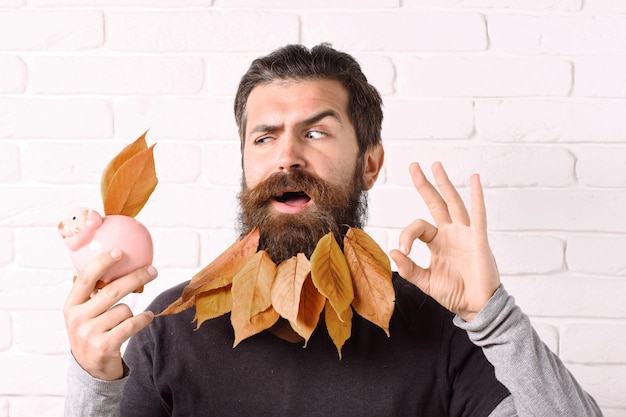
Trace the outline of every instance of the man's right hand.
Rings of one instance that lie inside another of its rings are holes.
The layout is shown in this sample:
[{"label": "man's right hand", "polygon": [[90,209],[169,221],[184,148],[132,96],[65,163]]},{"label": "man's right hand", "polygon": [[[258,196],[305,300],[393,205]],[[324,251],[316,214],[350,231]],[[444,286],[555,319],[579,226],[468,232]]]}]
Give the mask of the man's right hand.
[{"label": "man's right hand", "polygon": [[96,290],[96,283],[105,272],[119,261],[125,255],[118,249],[114,249],[109,252],[103,252],[90,262],[76,279],[64,306],[64,316],[73,356],[81,367],[93,377],[104,380],[114,380],[123,377],[123,369],[121,353],[121,345],[132,336],[148,325],[153,320],[154,314],[148,311],[135,316],[127,305],[118,303],[125,296],[156,278],[158,272],[151,266],[137,270],[112,282],[100,290]]}]

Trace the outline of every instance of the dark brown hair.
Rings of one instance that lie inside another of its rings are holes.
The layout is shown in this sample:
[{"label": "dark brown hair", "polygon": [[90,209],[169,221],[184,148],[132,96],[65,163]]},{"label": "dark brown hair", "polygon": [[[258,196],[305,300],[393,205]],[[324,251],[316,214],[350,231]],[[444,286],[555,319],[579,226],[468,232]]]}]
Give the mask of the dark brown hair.
[{"label": "dark brown hair", "polygon": [[339,81],[349,92],[348,114],[355,128],[359,146],[360,155],[381,142],[381,128],[383,116],[381,96],[375,88],[369,84],[358,63],[351,55],[336,50],[326,43],[322,43],[309,50],[303,45],[287,45],[263,57],[255,59],[248,70],[241,79],[235,98],[234,107],[235,118],[238,126],[242,153],[245,141],[246,105],[249,94],[255,86],[270,83],[274,81],[301,81],[306,80],[329,79]]}]

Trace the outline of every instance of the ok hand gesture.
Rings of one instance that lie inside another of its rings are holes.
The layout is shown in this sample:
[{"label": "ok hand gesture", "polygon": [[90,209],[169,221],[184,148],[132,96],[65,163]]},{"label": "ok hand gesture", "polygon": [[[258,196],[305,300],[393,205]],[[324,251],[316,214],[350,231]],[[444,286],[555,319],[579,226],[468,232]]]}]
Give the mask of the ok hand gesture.
[{"label": "ok hand gesture", "polygon": [[[421,219],[414,221],[401,232],[399,243],[399,250],[391,250],[390,255],[398,267],[398,272],[402,277],[411,282],[446,308],[467,321],[471,321],[485,305],[500,285],[500,277],[487,239],[486,213],[482,189],[478,175],[473,175],[470,180],[471,212],[468,212],[460,196],[440,163],[435,163],[432,168],[435,180],[441,195],[427,179],[417,162],[409,167],[413,183],[422,198],[427,205],[435,223],[433,225]],[[419,267],[408,257],[413,243],[417,238],[426,244],[431,252],[431,262],[427,268]]]}]

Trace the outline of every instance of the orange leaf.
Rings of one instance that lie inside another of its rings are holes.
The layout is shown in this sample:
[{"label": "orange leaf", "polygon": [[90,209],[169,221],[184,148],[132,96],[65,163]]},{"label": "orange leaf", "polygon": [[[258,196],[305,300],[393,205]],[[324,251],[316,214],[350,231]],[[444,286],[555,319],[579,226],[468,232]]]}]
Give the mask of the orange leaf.
[{"label": "orange leaf", "polygon": [[271,306],[266,310],[249,319],[245,319],[245,314],[242,314],[243,310],[237,307],[237,303],[233,299],[233,310],[231,314],[231,321],[235,334],[235,338],[233,346],[234,348],[243,340],[273,326],[278,320],[280,316]]},{"label": "orange leaf", "polygon": [[292,327],[299,335],[305,339],[305,346],[313,332],[317,326],[321,312],[324,308],[326,301],[325,297],[318,291],[313,283],[309,273],[302,288],[297,318],[294,324],[292,321]]},{"label": "orange leaf", "polygon": [[386,264],[381,264],[378,259],[374,254],[377,251],[385,255],[380,248],[368,235],[361,231],[355,233],[356,229],[350,229],[344,239],[344,252],[354,283],[355,297],[352,304],[358,314],[382,328],[389,335],[389,322],[394,308],[395,294],[391,279],[391,269],[387,268],[389,262],[385,254]]},{"label": "orange leaf", "polygon": [[105,168],[101,180],[101,193],[103,202],[106,200],[109,188],[113,177],[122,165],[138,153],[147,149],[147,144],[145,139],[147,131],[132,143],[128,145],[117,155],[113,158]]},{"label": "orange leaf", "polygon": [[199,295],[196,298],[196,313],[194,319],[197,323],[197,328],[199,328],[204,321],[218,317],[232,310],[232,295],[230,286],[220,288],[215,289]]},{"label": "orange leaf", "polygon": [[158,182],[156,175],[154,159],[153,153],[154,145],[136,154],[123,164],[119,168],[114,174],[111,180],[105,196],[103,200],[104,206],[104,211],[106,215],[117,214],[135,217],[143,207],[154,190]]},{"label": "orange leaf", "polygon": [[347,309],[354,298],[354,293],[352,282],[348,265],[342,252],[334,237],[333,233],[330,232],[321,238],[311,256],[311,270],[312,280],[315,286],[324,297],[326,297],[336,312],[340,314]]},{"label": "orange leaf", "polygon": [[336,347],[341,360],[342,357],[341,350],[345,342],[351,336],[352,318],[353,315],[351,307],[348,306],[347,309],[342,312],[340,317],[330,305],[327,301],[325,309],[325,321],[328,332]]},{"label": "orange leaf", "polygon": [[349,228],[345,237],[356,243],[369,253],[380,265],[384,270],[391,281],[392,271],[389,258],[385,252],[380,247],[367,233],[360,229],[354,228]]},{"label": "orange leaf", "polygon": [[265,251],[261,250],[255,254],[235,276],[232,283],[232,294],[237,306],[241,310],[237,312],[247,320],[268,309],[272,305],[271,296],[271,288],[276,272],[276,266],[269,256]]},{"label": "orange leaf", "polygon": [[276,276],[271,291],[271,297],[272,305],[279,314],[291,322],[296,323],[303,284],[310,272],[310,262],[303,253],[297,255],[279,264],[276,271]]}]

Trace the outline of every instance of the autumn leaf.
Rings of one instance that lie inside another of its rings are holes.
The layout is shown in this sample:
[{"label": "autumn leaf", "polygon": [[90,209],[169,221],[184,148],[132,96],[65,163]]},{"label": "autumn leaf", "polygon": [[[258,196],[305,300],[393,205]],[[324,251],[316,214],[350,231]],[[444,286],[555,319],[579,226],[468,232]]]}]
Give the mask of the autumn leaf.
[{"label": "autumn leaf", "polygon": [[[344,239],[344,252],[349,269],[353,279],[355,296],[352,305],[358,314],[380,327],[389,335],[389,323],[394,308],[395,294],[391,279],[392,275],[388,258],[376,243],[365,233],[357,229],[349,229]],[[381,254],[385,256],[386,263],[381,261]]]},{"label": "autumn leaf", "polygon": [[247,320],[266,310],[272,305],[271,296],[271,288],[276,272],[276,266],[267,253],[263,250],[256,253],[235,276],[232,283],[232,291],[233,299],[236,300],[236,306],[240,309],[239,313]]},{"label": "autumn leaf", "polygon": [[339,355],[339,359],[343,358],[341,351],[345,341],[351,336],[352,318],[353,314],[350,305],[339,316],[334,309],[330,305],[327,301],[324,311],[325,311],[325,321],[328,332],[336,347]]},{"label": "autumn leaf", "polygon": [[153,151],[154,145],[146,149],[140,150],[145,142],[145,134],[133,144],[123,150],[119,159],[116,157],[105,170],[101,187],[103,194],[104,213],[108,215],[123,215],[134,217],[140,212],[154,190],[158,182],[156,175]]},{"label": "autumn leaf", "polygon": [[101,190],[102,200],[105,202],[112,179],[121,166],[137,154],[147,149],[147,144],[145,139],[147,131],[132,143],[128,145],[110,161],[108,165],[104,169],[101,180]]},{"label": "autumn leaf", "polygon": [[321,238],[311,256],[311,269],[312,280],[315,286],[322,295],[326,297],[336,312],[340,314],[347,309],[354,298],[354,292],[349,269],[345,257],[336,241],[332,232],[330,232]]},{"label": "autumn leaf", "polygon": [[233,302],[232,299],[231,287],[229,284],[228,286],[215,289],[198,295],[195,302],[196,312],[194,319],[197,323],[197,328],[199,328],[204,321],[218,317],[231,311]]},{"label": "autumn leaf", "polygon": [[291,322],[292,327],[299,335],[305,339],[305,346],[318,324],[321,313],[324,308],[327,299],[319,292],[313,283],[309,273],[302,287],[297,317],[295,323]]},{"label": "autumn leaf", "polygon": [[233,299],[233,309],[231,315],[231,323],[233,327],[235,335],[235,339],[233,345],[235,348],[242,340],[259,333],[273,326],[278,320],[280,316],[271,306],[266,310],[249,319],[245,319],[245,314],[242,314],[244,310],[237,307],[237,303]]},{"label": "autumn leaf", "polygon": [[305,280],[310,273],[310,262],[303,253],[297,255],[279,264],[276,271],[276,276],[271,291],[271,297],[272,305],[279,314],[291,322],[296,324],[302,289]]}]

